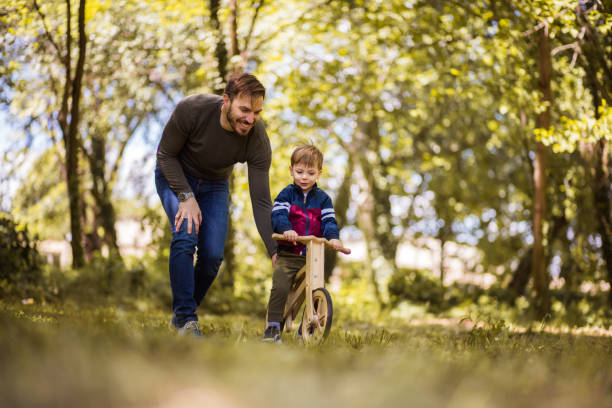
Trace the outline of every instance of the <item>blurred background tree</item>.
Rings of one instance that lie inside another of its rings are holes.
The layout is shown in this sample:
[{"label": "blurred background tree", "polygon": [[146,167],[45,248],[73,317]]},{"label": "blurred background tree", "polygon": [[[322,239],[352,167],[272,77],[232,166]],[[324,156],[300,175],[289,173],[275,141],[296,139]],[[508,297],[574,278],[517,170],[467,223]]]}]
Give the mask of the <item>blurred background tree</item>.
[{"label": "blurred background tree", "polygon": [[[167,222],[151,188],[156,146],[164,124],[178,100],[192,92],[222,93],[228,73],[245,70],[255,73],[268,89],[264,117],[274,150],[270,181],[274,197],[288,182],[288,156],[297,143],[313,141],[325,152],[325,170],[320,184],[331,193],[345,240],[365,243],[364,260],[345,278],[359,280],[380,311],[397,305],[399,297],[444,304],[455,298],[451,261],[457,244],[477,250],[469,272],[496,279],[490,293],[512,305],[528,300],[535,318],[573,307],[584,295],[585,284],[594,285],[612,307],[612,217],[609,153],[612,65],[611,6],[609,1],[539,1],[499,2],[322,0],[303,2],[217,0],[176,2],[146,1],[15,1],[1,0],[0,102],[4,119],[3,207],[43,239],[67,239],[72,243],[74,268],[99,258],[128,263],[148,262],[142,259],[122,259],[116,221],[129,215],[148,225],[154,238],[154,267],[163,271],[168,241]],[[231,225],[220,282],[235,298],[263,303],[271,268],[251,217],[246,167],[237,164],[232,179]],[[405,244],[426,248],[436,256],[430,271],[406,271],[398,262]],[[327,255],[328,280],[338,260],[333,252]],[[415,287],[423,287],[424,297],[415,296]]]}]

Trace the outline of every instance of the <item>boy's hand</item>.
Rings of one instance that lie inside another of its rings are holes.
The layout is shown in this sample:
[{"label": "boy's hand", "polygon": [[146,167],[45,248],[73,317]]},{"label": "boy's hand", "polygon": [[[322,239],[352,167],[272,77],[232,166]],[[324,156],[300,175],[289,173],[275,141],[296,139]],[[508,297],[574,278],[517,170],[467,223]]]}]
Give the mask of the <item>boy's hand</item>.
[{"label": "boy's hand", "polygon": [[287,241],[293,242],[294,245],[297,245],[296,242],[298,235],[294,230],[288,230],[283,233],[283,235]]},{"label": "boy's hand", "polygon": [[342,242],[338,239],[332,239],[328,241],[334,250],[338,250],[342,248],[343,246]]}]

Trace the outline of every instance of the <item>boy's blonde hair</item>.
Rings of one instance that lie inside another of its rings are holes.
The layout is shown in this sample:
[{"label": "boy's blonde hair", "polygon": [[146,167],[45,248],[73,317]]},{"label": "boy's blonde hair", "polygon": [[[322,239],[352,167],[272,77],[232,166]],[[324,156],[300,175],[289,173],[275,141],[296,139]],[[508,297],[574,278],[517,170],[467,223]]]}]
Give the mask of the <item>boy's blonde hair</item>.
[{"label": "boy's blonde hair", "polygon": [[293,152],[291,156],[291,165],[292,167],[297,164],[302,164],[308,167],[314,167],[318,169],[318,170],[322,170],[323,159],[323,155],[321,151],[314,145],[310,144],[311,145],[302,145],[297,147]]}]

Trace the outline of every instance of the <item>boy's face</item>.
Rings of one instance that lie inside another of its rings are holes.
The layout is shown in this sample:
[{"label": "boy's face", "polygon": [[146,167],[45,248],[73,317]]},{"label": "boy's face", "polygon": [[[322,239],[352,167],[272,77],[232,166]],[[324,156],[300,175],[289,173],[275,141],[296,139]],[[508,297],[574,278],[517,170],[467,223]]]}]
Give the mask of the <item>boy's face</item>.
[{"label": "boy's face", "polygon": [[307,166],[301,163],[298,163],[290,167],[290,172],[295,184],[301,187],[304,193],[308,193],[312,188],[318,179],[322,172],[322,171],[315,167],[311,166]]}]

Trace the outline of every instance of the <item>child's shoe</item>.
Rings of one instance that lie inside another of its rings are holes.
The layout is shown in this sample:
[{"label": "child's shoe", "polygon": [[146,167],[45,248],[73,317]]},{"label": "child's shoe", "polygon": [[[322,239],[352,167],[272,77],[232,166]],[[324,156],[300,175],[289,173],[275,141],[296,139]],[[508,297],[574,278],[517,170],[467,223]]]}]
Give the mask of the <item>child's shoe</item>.
[{"label": "child's shoe", "polygon": [[280,329],[274,326],[268,326],[265,331],[262,341],[267,342],[273,342],[277,344],[282,344],[281,336],[281,332]]}]

